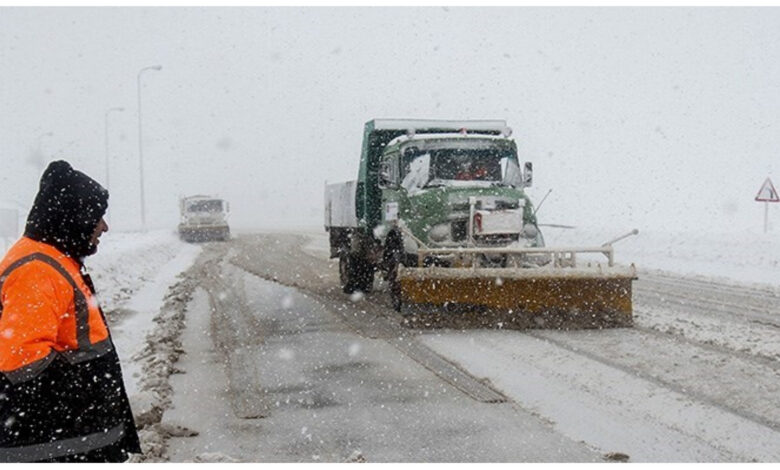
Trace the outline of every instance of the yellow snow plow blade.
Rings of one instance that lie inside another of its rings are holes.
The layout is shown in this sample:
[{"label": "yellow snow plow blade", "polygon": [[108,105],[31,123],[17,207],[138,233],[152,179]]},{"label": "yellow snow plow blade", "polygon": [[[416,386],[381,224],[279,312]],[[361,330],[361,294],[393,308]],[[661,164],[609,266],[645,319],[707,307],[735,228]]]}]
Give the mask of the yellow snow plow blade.
[{"label": "yellow snow plow blade", "polygon": [[[390,293],[396,310],[429,306],[422,316],[410,316],[410,322],[433,326],[464,328],[475,327],[572,329],[632,326],[632,281],[637,278],[635,266],[615,266],[613,243],[639,232],[634,230],[598,247],[550,247],[522,248],[508,247],[430,248],[420,245],[417,267],[399,267]],[[450,262],[448,267],[423,266],[423,261],[432,257]],[[598,253],[606,257],[606,263],[580,260],[581,255],[589,256]],[[501,267],[484,266],[487,260],[500,263]]]},{"label": "yellow snow plow blade", "polygon": [[[407,305],[431,305],[466,310],[466,313],[448,315],[465,323],[468,317],[482,327],[501,322],[506,327],[598,328],[602,327],[627,326],[632,324],[632,280],[636,278],[634,266],[624,268],[611,267],[605,270],[527,269],[485,268],[477,270],[469,268],[400,268],[399,275],[402,302]],[[431,318],[436,323],[442,323]]]},{"label": "yellow snow plow blade", "polygon": [[630,316],[632,311],[631,284],[634,274],[627,271],[622,275],[592,275],[557,273],[545,273],[503,272],[485,273],[490,269],[481,269],[477,278],[471,269],[436,268],[402,269],[400,277],[403,299],[410,303],[429,303],[441,305],[448,303],[479,305],[499,309],[517,309],[532,313],[538,313],[547,310],[573,310],[587,312],[607,310]]},{"label": "yellow snow plow blade", "polygon": [[[495,328],[537,328],[570,329],[632,326],[632,281],[637,278],[635,266],[615,266],[613,243],[639,233],[634,230],[600,246],[560,247],[476,247],[429,248],[410,235],[418,246],[418,265],[414,267],[399,266],[389,275],[391,302],[397,311],[407,310],[407,323],[424,326],[462,328],[480,327]],[[606,263],[583,259],[598,254],[606,256]],[[433,260],[443,265],[425,266]],[[421,311],[422,315],[412,315],[411,309]]]}]

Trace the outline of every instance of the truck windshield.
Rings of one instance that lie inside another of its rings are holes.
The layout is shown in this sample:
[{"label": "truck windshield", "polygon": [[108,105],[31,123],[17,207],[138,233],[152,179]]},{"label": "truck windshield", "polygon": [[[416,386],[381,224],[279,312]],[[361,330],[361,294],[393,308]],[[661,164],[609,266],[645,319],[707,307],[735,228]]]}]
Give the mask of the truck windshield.
[{"label": "truck windshield", "polygon": [[435,185],[453,181],[466,181],[496,183],[506,183],[503,169],[506,165],[507,160],[516,161],[511,148],[483,141],[459,142],[442,142],[437,145],[422,145],[422,149],[415,145],[407,147],[404,151],[404,161],[402,178],[406,179],[411,173],[415,163],[421,158],[425,158],[429,160],[425,182],[421,184],[417,183],[418,187]]},{"label": "truck windshield", "polygon": [[191,202],[188,206],[188,212],[211,212],[213,213],[222,211],[222,200],[205,200],[203,201],[199,201]]},{"label": "truck windshield", "polygon": [[501,172],[499,149],[441,149],[431,151],[431,179],[465,181],[501,181],[502,177]]}]

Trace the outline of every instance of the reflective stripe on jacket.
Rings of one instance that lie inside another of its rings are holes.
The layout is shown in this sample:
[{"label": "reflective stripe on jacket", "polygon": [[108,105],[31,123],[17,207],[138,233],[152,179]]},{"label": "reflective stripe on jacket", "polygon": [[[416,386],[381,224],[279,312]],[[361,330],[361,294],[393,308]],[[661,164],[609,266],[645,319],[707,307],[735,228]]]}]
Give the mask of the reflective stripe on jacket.
[{"label": "reflective stripe on jacket", "polygon": [[81,275],[78,263],[50,245],[24,237],[8,251],[0,266],[0,371],[13,383],[25,382],[39,375],[54,359],[58,353],[72,365],[101,356],[112,349],[109,333],[96,299]]}]

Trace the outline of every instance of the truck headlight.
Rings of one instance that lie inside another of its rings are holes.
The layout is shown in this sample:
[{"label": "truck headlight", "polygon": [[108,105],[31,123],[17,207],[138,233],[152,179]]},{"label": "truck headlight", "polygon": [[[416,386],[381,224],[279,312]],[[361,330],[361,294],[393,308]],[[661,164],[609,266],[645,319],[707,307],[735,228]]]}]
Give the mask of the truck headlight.
[{"label": "truck headlight", "polygon": [[528,223],[530,224],[525,224],[523,228],[523,236],[528,239],[535,239],[537,236],[539,232],[537,227],[533,224]]},{"label": "truck headlight", "polygon": [[444,223],[433,226],[428,232],[429,239],[436,242],[441,242],[445,241],[449,239],[451,235],[451,227],[449,223]]}]

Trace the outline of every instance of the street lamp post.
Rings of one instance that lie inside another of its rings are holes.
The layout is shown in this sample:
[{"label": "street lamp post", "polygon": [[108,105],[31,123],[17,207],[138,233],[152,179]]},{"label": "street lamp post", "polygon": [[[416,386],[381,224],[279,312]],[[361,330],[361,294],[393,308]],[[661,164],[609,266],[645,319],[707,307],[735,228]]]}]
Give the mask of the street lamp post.
[{"label": "street lamp post", "polygon": [[153,70],[158,71],[162,69],[161,65],[147,66],[139,70],[137,77],[138,107],[138,125],[139,147],[139,159],[140,181],[141,214],[142,229],[146,231],[145,205],[144,182],[143,155],[142,132],[142,111],[141,88],[141,77],[144,71]]},{"label": "street lamp post", "polygon": [[53,136],[53,132],[50,131],[45,133],[40,134],[37,138],[37,146],[35,151],[36,153],[33,157],[29,159],[34,165],[43,168],[46,164],[46,158],[42,148],[42,139],[45,137],[49,137]]},{"label": "street lamp post", "polygon": [[112,112],[120,112],[124,111],[124,107],[114,107],[106,110],[105,113],[105,160],[106,182],[106,189],[110,191],[110,172],[109,168],[110,164],[109,149],[109,114]]},{"label": "street lamp post", "polygon": [[40,149],[42,144],[42,138],[48,136],[53,136],[53,132],[50,131],[42,134],[37,137],[37,141],[38,149]]}]

